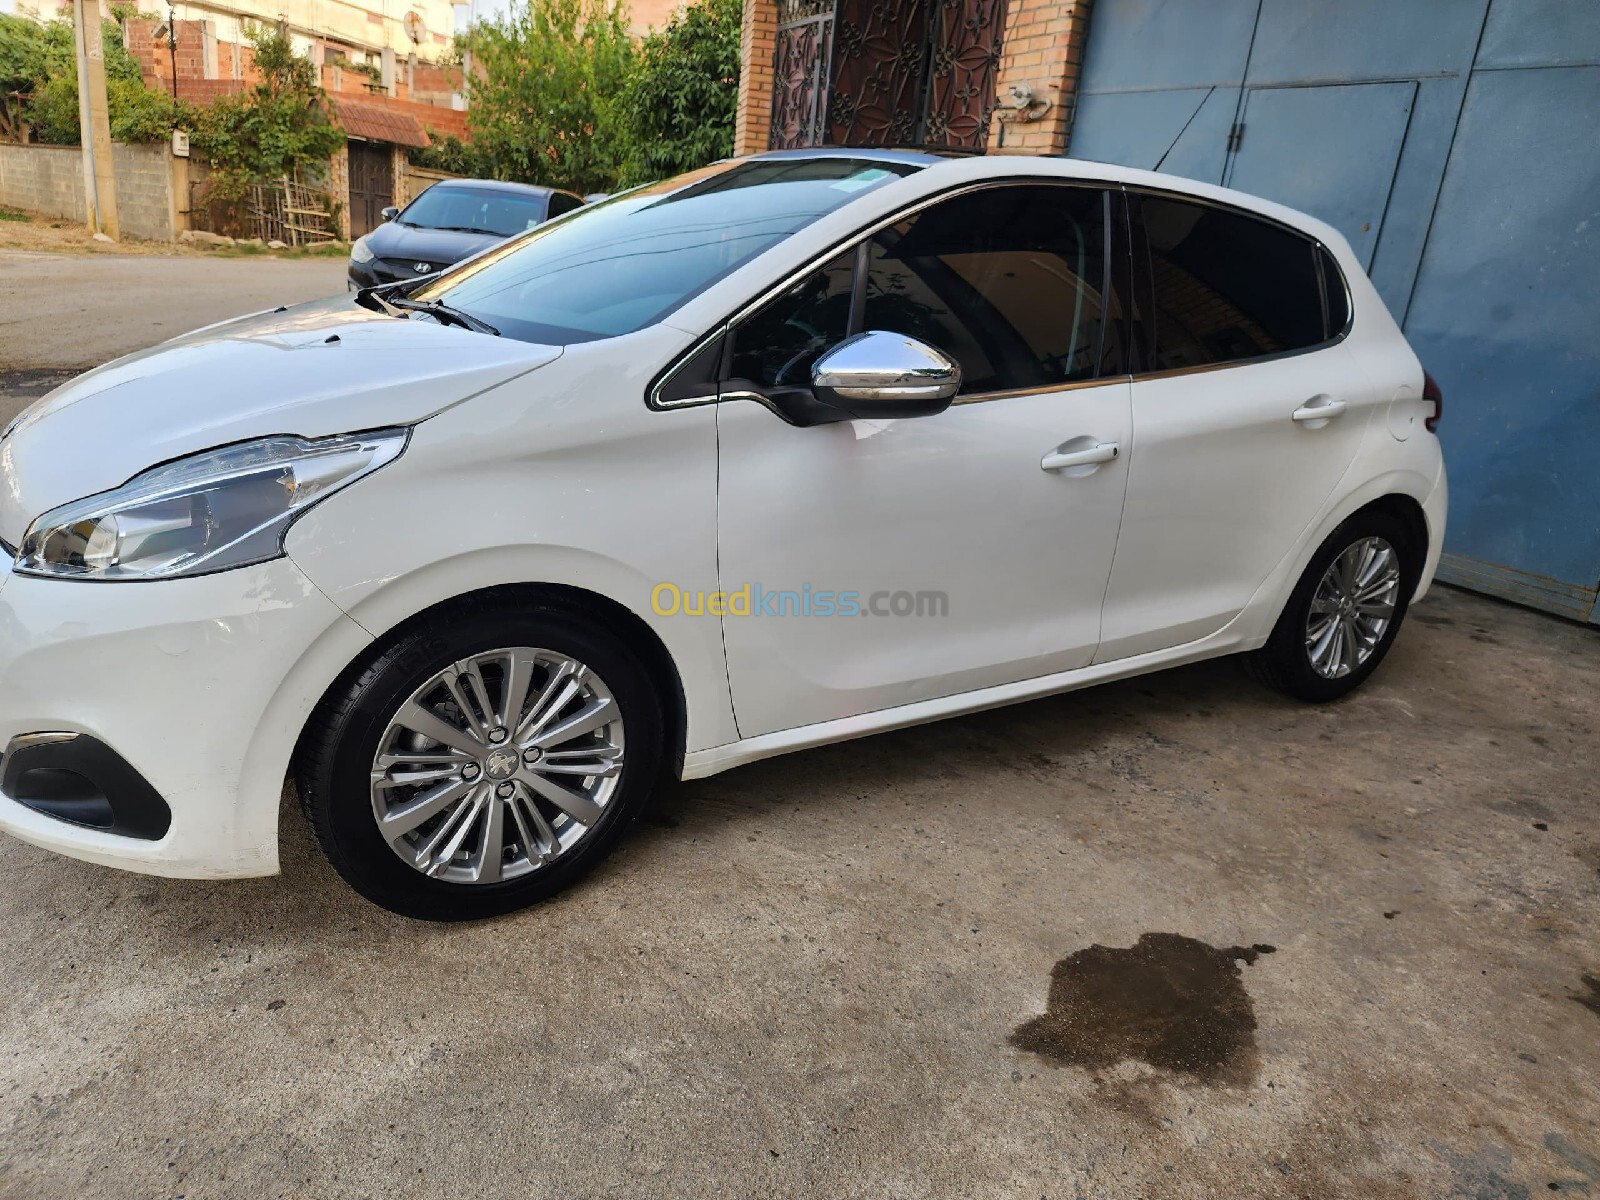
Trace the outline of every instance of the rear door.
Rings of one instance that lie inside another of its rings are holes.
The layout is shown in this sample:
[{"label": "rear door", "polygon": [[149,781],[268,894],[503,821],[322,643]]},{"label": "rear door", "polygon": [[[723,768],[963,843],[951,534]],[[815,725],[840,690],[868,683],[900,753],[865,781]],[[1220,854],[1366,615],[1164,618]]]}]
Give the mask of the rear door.
[{"label": "rear door", "polygon": [[1134,237],[1137,364],[1132,396],[1134,436],[1122,528],[1106,597],[1099,662],[1180,645],[1215,633],[1236,616],[1316,516],[1352,462],[1374,408],[1374,391],[1343,340],[1349,310],[1345,287],[1331,254],[1296,231],[1248,213],[1175,195],[1128,192]]}]

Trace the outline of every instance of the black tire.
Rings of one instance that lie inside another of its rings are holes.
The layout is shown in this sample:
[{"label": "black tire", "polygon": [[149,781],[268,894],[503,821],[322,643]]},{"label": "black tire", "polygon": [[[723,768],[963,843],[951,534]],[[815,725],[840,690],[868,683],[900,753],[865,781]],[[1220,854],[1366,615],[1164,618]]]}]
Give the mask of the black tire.
[{"label": "black tire", "polygon": [[[623,641],[574,612],[484,597],[447,606],[404,626],[330,692],[309,723],[297,755],[296,780],[300,802],[321,849],[342,878],[371,902],[399,914],[424,920],[451,921],[488,918],[526,907],[560,892],[589,872],[614,848],[647,801],[659,775],[663,746],[662,705],[647,670]],[[436,879],[403,861],[380,833],[372,805],[370,775],[379,743],[401,706],[436,673],[471,655],[514,646],[534,646],[566,655],[592,669],[614,696],[626,734],[626,756],[614,790],[599,816],[569,849],[521,877],[494,883],[465,883]]]},{"label": "black tire", "polygon": [[[1282,693],[1311,703],[1325,703],[1344,697],[1365,682],[1384,659],[1401,626],[1420,575],[1424,547],[1415,545],[1406,524],[1389,513],[1366,509],[1351,516],[1330,534],[1312,557],[1264,647],[1245,656],[1246,667],[1259,682]],[[1334,560],[1357,542],[1370,537],[1380,537],[1394,548],[1399,559],[1400,581],[1392,619],[1367,659],[1339,678],[1327,678],[1314,668],[1306,643],[1307,622],[1318,585]]]}]

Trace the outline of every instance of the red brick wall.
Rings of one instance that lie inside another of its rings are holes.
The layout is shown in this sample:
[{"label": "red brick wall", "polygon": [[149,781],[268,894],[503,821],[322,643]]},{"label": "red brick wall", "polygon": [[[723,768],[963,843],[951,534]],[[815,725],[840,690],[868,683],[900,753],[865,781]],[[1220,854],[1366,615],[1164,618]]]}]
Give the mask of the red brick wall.
[{"label": "red brick wall", "polygon": [[[359,96],[363,101],[395,108],[415,115],[425,129],[465,136],[465,113],[450,108],[450,96],[458,87],[458,72],[435,63],[417,62],[413,75],[415,90],[406,88],[404,61],[396,66],[398,99],[372,93],[370,77],[363,73],[325,63],[322,72],[323,86],[333,95],[336,106],[340,95]],[[184,20],[176,23],[178,95],[183,100],[203,107],[221,96],[242,92],[259,81],[252,47],[223,41],[216,44],[215,76],[207,78],[205,67],[205,22]],[[172,85],[172,56],[166,40],[153,37],[158,22],[143,19],[125,22],[125,37],[128,48],[138,62],[147,86],[170,92]],[[237,57],[239,77],[234,76]]]},{"label": "red brick wall", "polygon": [[[219,43],[218,80],[208,80],[205,68],[205,40],[207,23],[200,20],[179,20],[174,24],[178,46],[175,52],[178,84],[177,93],[181,99],[200,104],[208,103],[219,93],[203,85],[223,81],[232,81],[232,45]],[[159,22],[137,18],[124,24],[125,45],[139,64],[146,86],[171,93],[173,78],[173,55],[166,38],[157,39],[153,36]],[[246,61],[253,55],[250,49],[245,47]],[[228,50],[226,57],[222,52],[225,45]],[[236,85],[225,90],[238,90]]]},{"label": "red brick wall", "polygon": [[1007,105],[1011,86],[1029,86],[1038,100],[1049,100],[1048,107],[1040,106],[1028,114],[1001,108],[990,128],[990,151],[1038,154],[1063,153],[1068,146],[1089,23],[1092,0],[1010,0],[997,85],[1002,105]]}]

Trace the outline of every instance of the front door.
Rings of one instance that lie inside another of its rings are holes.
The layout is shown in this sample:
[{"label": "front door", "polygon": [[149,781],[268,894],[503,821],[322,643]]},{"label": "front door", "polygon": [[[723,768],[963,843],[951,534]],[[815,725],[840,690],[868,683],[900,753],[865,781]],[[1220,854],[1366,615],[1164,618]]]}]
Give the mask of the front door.
[{"label": "front door", "polygon": [[1116,544],[1131,433],[1122,308],[1104,254],[1109,203],[1099,188],[1009,185],[974,189],[900,221],[803,279],[735,327],[727,392],[803,385],[817,356],[856,329],[881,329],[907,334],[946,351],[962,366],[964,383],[956,404],[939,416],[795,428],[758,403],[728,400],[719,405],[719,538],[721,587],[733,597],[723,628],[739,732],[748,737],[1087,666],[1099,642],[1101,603]]},{"label": "front door", "polygon": [[1137,297],[1142,361],[1133,383],[1134,445],[1122,529],[1107,595],[1099,662],[1181,645],[1216,633],[1239,613],[1319,513],[1354,458],[1374,409],[1374,388],[1341,338],[1349,314],[1342,278],[1328,253],[1301,234],[1246,213],[1169,196],[1129,195],[1142,286]]},{"label": "front door", "polygon": [[349,201],[352,239],[366,234],[383,222],[382,209],[394,203],[393,175],[390,148],[385,144],[353,140],[348,143]]}]

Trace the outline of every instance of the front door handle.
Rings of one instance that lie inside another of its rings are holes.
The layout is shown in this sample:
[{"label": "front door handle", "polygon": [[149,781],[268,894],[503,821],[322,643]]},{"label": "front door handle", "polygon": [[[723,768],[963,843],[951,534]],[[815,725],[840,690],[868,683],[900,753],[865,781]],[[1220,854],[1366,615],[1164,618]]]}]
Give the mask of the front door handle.
[{"label": "front door handle", "polygon": [[1114,442],[1102,442],[1084,449],[1069,451],[1059,449],[1046,454],[1041,460],[1040,467],[1046,471],[1054,471],[1077,467],[1096,465],[1116,460],[1120,452],[1119,444]]},{"label": "front door handle", "polygon": [[1326,395],[1319,395],[1313,397],[1292,412],[1292,419],[1296,422],[1321,422],[1330,420],[1339,416],[1346,410],[1347,405],[1345,401],[1332,398]]}]

